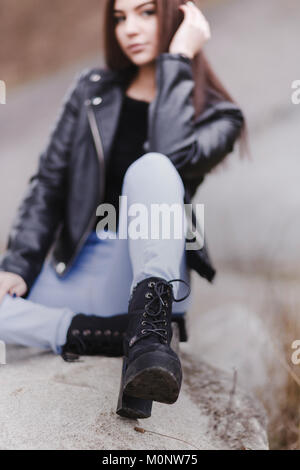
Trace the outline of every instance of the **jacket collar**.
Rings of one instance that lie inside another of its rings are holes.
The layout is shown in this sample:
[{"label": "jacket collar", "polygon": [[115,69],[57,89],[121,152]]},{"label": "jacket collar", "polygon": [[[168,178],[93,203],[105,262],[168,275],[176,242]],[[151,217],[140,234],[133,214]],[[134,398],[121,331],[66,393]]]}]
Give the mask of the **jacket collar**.
[{"label": "jacket collar", "polygon": [[104,156],[105,160],[108,161],[118,124],[119,118],[125,95],[126,86],[133,72],[133,68],[129,67],[121,71],[111,70],[104,70],[100,71],[101,79],[97,88],[93,88],[89,93],[89,98],[94,112],[100,135],[102,143]]}]

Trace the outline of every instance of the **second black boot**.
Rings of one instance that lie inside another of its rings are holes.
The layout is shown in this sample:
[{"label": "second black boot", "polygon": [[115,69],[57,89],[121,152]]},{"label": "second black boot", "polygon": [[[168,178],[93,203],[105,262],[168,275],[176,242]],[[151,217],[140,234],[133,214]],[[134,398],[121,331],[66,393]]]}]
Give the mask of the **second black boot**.
[{"label": "second black boot", "polygon": [[[123,356],[123,339],[128,323],[128,313],[107,317],[92,315],[87,315],[80,313],[74,316],[68,329],[66,342],[62,348],[61,356],[67,362],[72,362],[77,361],[81,355],[100,355],[118,357]],[[117,413],[121,416],[135,419],[142,418],[147,418],[151,416],[152,404],[152,400],[145,400],[134,397],[127,396],[125,393],[119,399]]]},{"label": "second black boot", "polygon": [[68,329],[66,341],[62,348],[61,356],[65,361],[70,362],[78,360],[80,355],[102,355],[116,357],[123,356],[123,340],[128,324],[128,317],[127,313],[108,317],[92,315],[88,315],[80,313],[73,317]]},{"label": "second black boot", "polygon": [[[179,357],[170,347],[172,336],[171,320],[172,316],[172,300],[178,302],[187,298],[190,293],[190,287],[184,280],[176,279],[169,281],[161,277],[152,276],[140,281],[133,289],[128,308],[129,324],[123,340],[124,346],[124,362],[127,366],[123,368],[122,383],[122,388],[119,392],[130,396],[171,404],[177,400],[180,390],[182,378],[182,372]],[[173,295],[173,287],[171,283],[175,281],[184,282],[189,290],[187,295],[180,299],[175,299]]]}]

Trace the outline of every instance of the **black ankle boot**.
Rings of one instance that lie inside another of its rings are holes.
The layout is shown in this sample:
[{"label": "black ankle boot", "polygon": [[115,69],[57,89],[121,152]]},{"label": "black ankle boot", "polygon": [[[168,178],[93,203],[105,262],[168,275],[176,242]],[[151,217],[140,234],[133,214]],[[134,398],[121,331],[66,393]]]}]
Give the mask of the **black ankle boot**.
[{"label": "black ankle boot", "polygon": [[62,347],[62,351],[61,355],[64,360],[68,362],[77,361],[80,355],[102,355],[116,357],[123,356],[123,339],[129,320],[127,313],[108,317],[104,317],[93,315],[87,315],[79,313],[73,317],[67,333],[67,339],[66,344]]},{"label": "black ankle boot", "polygon": [[[190,295],[190,288],[184,280],[176,279],[168,281],[160,277],[152,276],[141,281],[134,287],[128,306],[129,324],[123,342],[124,353],[123,368],[120,391],[120,395],[124,395],[171,404],[177,400],[180,390],[182,378],[181,364],[177,355],[170,347],[172,336],[171,320],[172,316],[172,301],[180,302]],[[175,299],[173,295],[173,286],[170,284],[175,281],[184,282],[189,288],[188,294],[180,299]]]}]

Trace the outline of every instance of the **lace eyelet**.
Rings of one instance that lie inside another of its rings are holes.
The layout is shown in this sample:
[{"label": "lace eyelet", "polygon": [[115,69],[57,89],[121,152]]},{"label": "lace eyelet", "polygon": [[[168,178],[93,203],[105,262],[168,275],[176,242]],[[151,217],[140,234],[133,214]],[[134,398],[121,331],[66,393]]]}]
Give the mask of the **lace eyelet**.
[{"label": "lace eyelet", "polygon": [[141,334],[145,334],[145,330],[144,328],[141,332]]},{"label": "lace eyelet", "polygon": [[143,317],[146,318],[147,317],[147,313],[145,312],[143,312]]},{"label": "lace eyelet", "polygon": [[115,337],[119,336],[119,331],[114,331],[113,336],[115,336]]},{"label": "lace eyelet", "polygon": [[167,314],[165,310],[162,310],[163,315],[166,316]]},{"label": "lace eyelet", "polygon": [[77,329],[73,329],[75,330],[72,330],[72,335],[75,336],[79,335],[80,333],[81,332]]},{"label": "lace eyelet", "polygon": [[168,302],[166,301],[165,300],[164,304],[167,308],[168,306]]},{"label": "lace eyelet", "polygon": [[164,325],[167,325],[167,321],[165,319],[164,321]]},{"label": "lace eyelet", "polygon": [[111,330],[107,329],[109,330],[105,330],[104,333],[104,335],[107,336],[111,335]]},{"label": "lace eyelet", "polygon": [[152,293],[148,292],[145,294],[145,297],[149,299],[152,298],[153,298],[153,297]]},{"label": "lace eyelet", "polygon": [[96,335],[94,336],[98,336],[102,335],[102,331],[100,330],[96,330],[94,334]]},{"label": "lace eyelet", "polygon": [[91,330],[88,329],[83,331],[83,336],[89,336],[91,334]]},{"label": "lace eyelet", "polygon": [[148,287],[153,288],[155,286],[155,282],[154,281],[150,281],[148,284]]},{"label": "lace eyelet", "polygon": [[144,326],[146,324],[145,320],[144,322],[143,320],[141,324]]}]

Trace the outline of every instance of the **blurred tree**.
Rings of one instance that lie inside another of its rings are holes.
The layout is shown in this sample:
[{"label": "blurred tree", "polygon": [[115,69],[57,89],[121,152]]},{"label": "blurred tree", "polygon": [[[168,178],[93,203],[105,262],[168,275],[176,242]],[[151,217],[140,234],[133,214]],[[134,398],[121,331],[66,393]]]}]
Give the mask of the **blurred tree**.
[{"label": "blurred tree", "polygon": [[0,73],[0,78],[6,82],[9,87],[19,84],[33,78],[53,72],[61,67],[81,59],[99,53],[100,58],[102,44],[101,29],[101,13],[104,1],[99,0],[0,0],[0,62],[1,66]]}]

